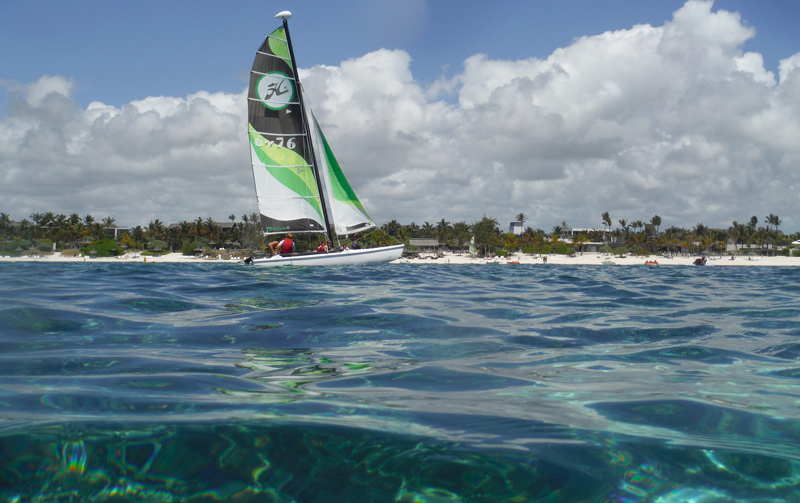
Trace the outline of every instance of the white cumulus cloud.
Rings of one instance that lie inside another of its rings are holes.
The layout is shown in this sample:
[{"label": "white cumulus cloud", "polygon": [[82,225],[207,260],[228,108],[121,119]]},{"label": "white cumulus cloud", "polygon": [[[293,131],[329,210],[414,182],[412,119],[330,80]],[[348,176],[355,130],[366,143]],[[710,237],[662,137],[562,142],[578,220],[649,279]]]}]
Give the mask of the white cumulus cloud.
[{"label": "white cumulus cloud", "polygon": [[[304,86],[350,181],[377,221],[475,221],[485,214],[506,221],[521,211],[529,215],[529,224],[547,229],[565,220],[573,226],[601,227],[600,214],[609,210],[613,220],[662,217],[663,225],[693,226],[697,222],[720,227],[773,213],[782,217],[786,231],[800,228],[800,54],[789,55],[780,62],[778,77],[765,69],[762,55],[745,51],[745,43],[757,34],[734,13],[714,9],[711,1],[689,0],[664,26],[636,25],[629,29],[582,37],[545,58],[503,62],[479,53],[464,61],[460,74],[425,87],[413,78],[410,55],[402,50],[380,50],[331,66],[318,66],[300,71]],[[183,98],[152,97],[117,108],[94,102],[84,110],[69,96],[75,84],[65,78],[45,76],[31,85],[9,88],[8,112],[0,122],[0,209],[19,219],[35,211],[91,213],[133,225],[157,218],[168,221],[254,212],[255,204],[247,150],[244,94],[198,93]]]}]

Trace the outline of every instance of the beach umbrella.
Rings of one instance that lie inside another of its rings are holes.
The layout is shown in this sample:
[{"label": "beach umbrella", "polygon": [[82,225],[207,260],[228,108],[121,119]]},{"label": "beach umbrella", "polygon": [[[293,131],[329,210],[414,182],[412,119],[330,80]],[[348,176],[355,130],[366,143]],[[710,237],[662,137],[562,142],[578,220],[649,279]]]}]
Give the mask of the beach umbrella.
[{"label": "beach umbrella", "polygon": [[95,255],[98,253],[95,249],[93,249],[88,253]]}]

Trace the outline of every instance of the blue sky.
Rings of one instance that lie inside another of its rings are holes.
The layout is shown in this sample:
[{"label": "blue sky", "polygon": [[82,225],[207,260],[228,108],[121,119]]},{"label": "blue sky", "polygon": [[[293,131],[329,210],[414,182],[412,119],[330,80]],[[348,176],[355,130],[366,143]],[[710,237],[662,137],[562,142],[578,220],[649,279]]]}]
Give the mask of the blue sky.
[{"label": "blue sky", "polygon": [[254,53],[266,34],[279,25],[275,13],[291,9],[291,34],[305,89],[352,185],[377,222],[477,221],[485,214],[506,223],[521,211],[529,216],[528,225],[546,229],[565,221],[573,227],[601,227],[600,213],[610,211],[613,221],[662,218],[662,227],[705,225],[721,227],[774,213],[783,218],[786,231],[800,230],[800,29],[800,0],[589,0],[476,2],[471,0],[215,1],[31,1],[0,1],[0,210],[18,219],[44,211],[112,216],[122,225],[146,224],[155,217],[170,222],[211,216],[216,220],[257,211],[246,140],[245,88]]},{"label": "blue sky", "polygon": [[[402,49],[411,54],[414,78],[428,84],[443,74],[454,75],[468,56],[483,52],[493,59],[514,60],[532,57],[545,58],[557,48],[567,46],[577,37],[630,28],[636,24],[663,25],[684,2],[677,0],[577,0],[543,1],[510,0],[487,3],[469,0],[398,1],[376,0],[329,1],[325,0],[245,1],[146,1],[126,2],[85,0],[78,2],[30,0],[0,2],[0,49],[3,53],[0,79],[31,83],[44,74],[64,76],[76,82],[75,99],[85,106],[94,100],[117,106],[149,96],[184,96],[200,90],[236,93],[244,87],[255,47],[276,24],[273,15],[284,8],[295,14],[290,24],[299,65],[306,68],[320,64],[333,65],[381,48]],[[800,51],[800,3],[796,0],[716,0],[714,8],[740,12],[745,22],[757,28],[757,36],[746,43],[745,50],[763,53],[766,70],[776,71],[779,60]]]}]

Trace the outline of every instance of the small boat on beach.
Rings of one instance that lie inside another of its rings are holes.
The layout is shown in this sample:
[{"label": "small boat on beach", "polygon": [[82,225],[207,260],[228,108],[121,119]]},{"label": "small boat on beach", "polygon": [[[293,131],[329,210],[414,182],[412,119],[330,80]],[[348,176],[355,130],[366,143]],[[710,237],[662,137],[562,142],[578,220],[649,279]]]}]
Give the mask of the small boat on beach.
[{"label": "small boat on beach", "polygon": [[[283,11],[274,17],[282,20],[282,25],[268,35],[257,51],[251,72],[248,94],[248,131],[251,160],[263,235],[309,233],[326,234],[330,243],[336,243],[336,237],[360,233],[376,226],[344,175],[300,84],[288,26],[291,12]],[[304,265],[346,265],[393,261],[402,255],[404,244],[376,248],[347,250],[339,247],[311,254],[284,254],[251,260],[251,264],[265,266]]]}]

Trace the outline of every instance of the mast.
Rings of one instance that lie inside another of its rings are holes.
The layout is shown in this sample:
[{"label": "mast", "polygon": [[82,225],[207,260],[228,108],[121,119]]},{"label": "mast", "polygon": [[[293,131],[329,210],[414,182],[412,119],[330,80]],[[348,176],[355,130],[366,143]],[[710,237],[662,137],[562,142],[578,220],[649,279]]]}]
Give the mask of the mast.
[{"label": "mast", "polygon": [[282,11],[274,17],[282,19],[291,61],[294,71],[294,76],[297,86],[299,106],[300,105],[303,128],[312,158],[312,167],[314,172],[320,200],[320,204],[323,212],[323,218],[325,222],[327,236],[329,242],[334,243],[329,217],[330,213],[328,211],[318,166],[316,151],[313,145],[309,128],[307,123],[305,105],[299,75],[298,67],[296,63],[288,27],[288,20],[291,16],[290,11]]}]

